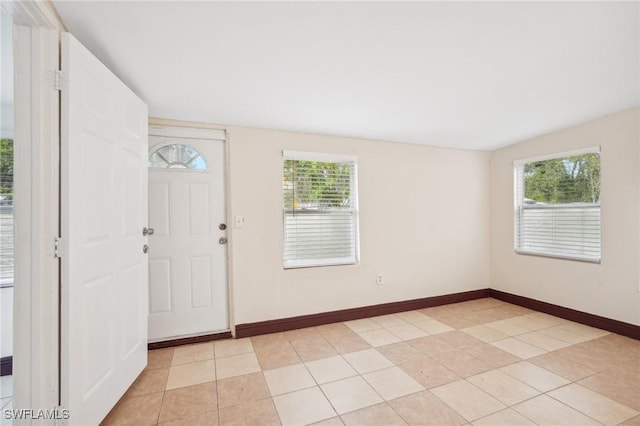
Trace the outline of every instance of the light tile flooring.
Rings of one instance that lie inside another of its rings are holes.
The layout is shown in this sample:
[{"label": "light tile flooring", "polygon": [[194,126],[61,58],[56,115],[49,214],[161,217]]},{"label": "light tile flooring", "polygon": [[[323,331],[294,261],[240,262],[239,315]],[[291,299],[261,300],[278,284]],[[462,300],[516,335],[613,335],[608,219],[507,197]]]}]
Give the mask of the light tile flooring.
[{"label": "light tile flooring", "polygon": [[105,420],[104,425],[374,425],[618,425],[640,425],[640,341],[634,340],[488,298],[455,304],[268,335],[150,351],[148,366]]},{"label": "light tile flooring", "polygon": [[7,410],[11,410],[13,407],[12,397],[13,395],[13,376],[10,375],[6,376],[0,376],[0,426],[9,426],[12,424],[12,420],[5,418],[4,411]]}]

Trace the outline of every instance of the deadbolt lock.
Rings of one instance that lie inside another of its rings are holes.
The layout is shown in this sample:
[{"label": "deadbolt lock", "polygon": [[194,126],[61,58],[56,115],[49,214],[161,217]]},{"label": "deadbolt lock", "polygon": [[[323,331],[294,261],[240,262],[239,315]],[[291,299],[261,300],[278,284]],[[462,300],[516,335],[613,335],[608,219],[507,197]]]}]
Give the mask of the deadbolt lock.
[{"label": "deadbolt lock", "polygon": [[220,224],[219,225],[219,229],[222,230],[226,230],[227,226],[226,224],[222,223]]}]

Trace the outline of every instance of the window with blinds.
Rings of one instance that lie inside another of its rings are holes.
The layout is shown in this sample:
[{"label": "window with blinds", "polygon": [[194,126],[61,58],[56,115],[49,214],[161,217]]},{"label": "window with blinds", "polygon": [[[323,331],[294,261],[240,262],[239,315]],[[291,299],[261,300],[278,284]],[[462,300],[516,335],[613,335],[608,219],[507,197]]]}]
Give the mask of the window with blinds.
[{"label": "window with blinds", "polygon": [[601,254],[600,176],[600,156],[599,149],[591,149],[583,151],[563,154],[558,156],[515,162],[515,247],[517,252],[522,253],[596,262],[600,262]]},{"label": "window with blinds", "polygon": [[356,174],[356,159],[351,157],[284,151],[283,156],[283,194],[284,268],[291,268],[351,264],[358,263],[358,224]]}]

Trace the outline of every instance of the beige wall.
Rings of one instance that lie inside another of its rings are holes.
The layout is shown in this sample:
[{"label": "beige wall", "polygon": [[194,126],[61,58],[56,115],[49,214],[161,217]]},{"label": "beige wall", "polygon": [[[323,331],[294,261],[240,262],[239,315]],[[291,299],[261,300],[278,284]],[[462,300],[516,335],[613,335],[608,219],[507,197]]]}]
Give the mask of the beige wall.
[{"label": "beige wall", "polygon": [[[640,129],[640,109],[636,108],[488,153],[239,127],[225,127],[228,131],[230,255],[231,259],[230,281],[232,324],[238,324],[432,296],[488,287],[640,325]],[[602,146],[602,264],[595,264],[514,254],[513,248],[513,161],[594,146]],[[360,261],[359,265],[286,270],[282,266],[282,150],[334,153],[357,156],[360,215]],[[153,119],[152,123],[202,127],[223,127]],[[245,216],[245,226],[239,229],[232,225],[235,214]],[[377,273],[383,273],[385,282],[382,286],[374,284]]]},{"label": "beige wall", "polygon": [[[491,288],[635,324],[640,324],[640,251],[639,247],[640,187],[640,107],[504,148],[491,153]],[[596,264],[514,254],[513,161],[544,155],[568,151],[601,145],[601,165],[602,263]]]},{"label": "beige wall", "polygon": [[[489,282],[489,153],[435,148],[412,145],[246,128],[229,127],[230,209],[232,215],[244,215],[246,223],[242,228],[232,228],[231,244],[232,264],[232,307],[235,324],[273,319],[486,288]],[[358,174],[360,219],[360,261],[359,265],[284,270],[282,255],[282,150],[292,150],[354,155],[358,157]],[[384,285],[376,285],[375,279],[378,273],[384,274]]]}]

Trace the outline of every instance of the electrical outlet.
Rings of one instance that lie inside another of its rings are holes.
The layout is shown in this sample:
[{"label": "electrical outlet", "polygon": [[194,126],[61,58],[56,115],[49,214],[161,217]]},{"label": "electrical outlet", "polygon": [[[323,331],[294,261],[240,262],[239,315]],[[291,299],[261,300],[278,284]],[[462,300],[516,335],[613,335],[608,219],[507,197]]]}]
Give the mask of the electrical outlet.
[{"label": "electrical outlet", "polygon": [[239,215],[235,216],[235,225],[238,229],[239,228],[243,227],[245,223],[245,219],[244,216],[240,216]]},{"label": "electrical outlet", "polygon": [[378,285],[382,285],[384,283],[383,276],[382,274],[378,274],[376,278],[376,282]]}]

